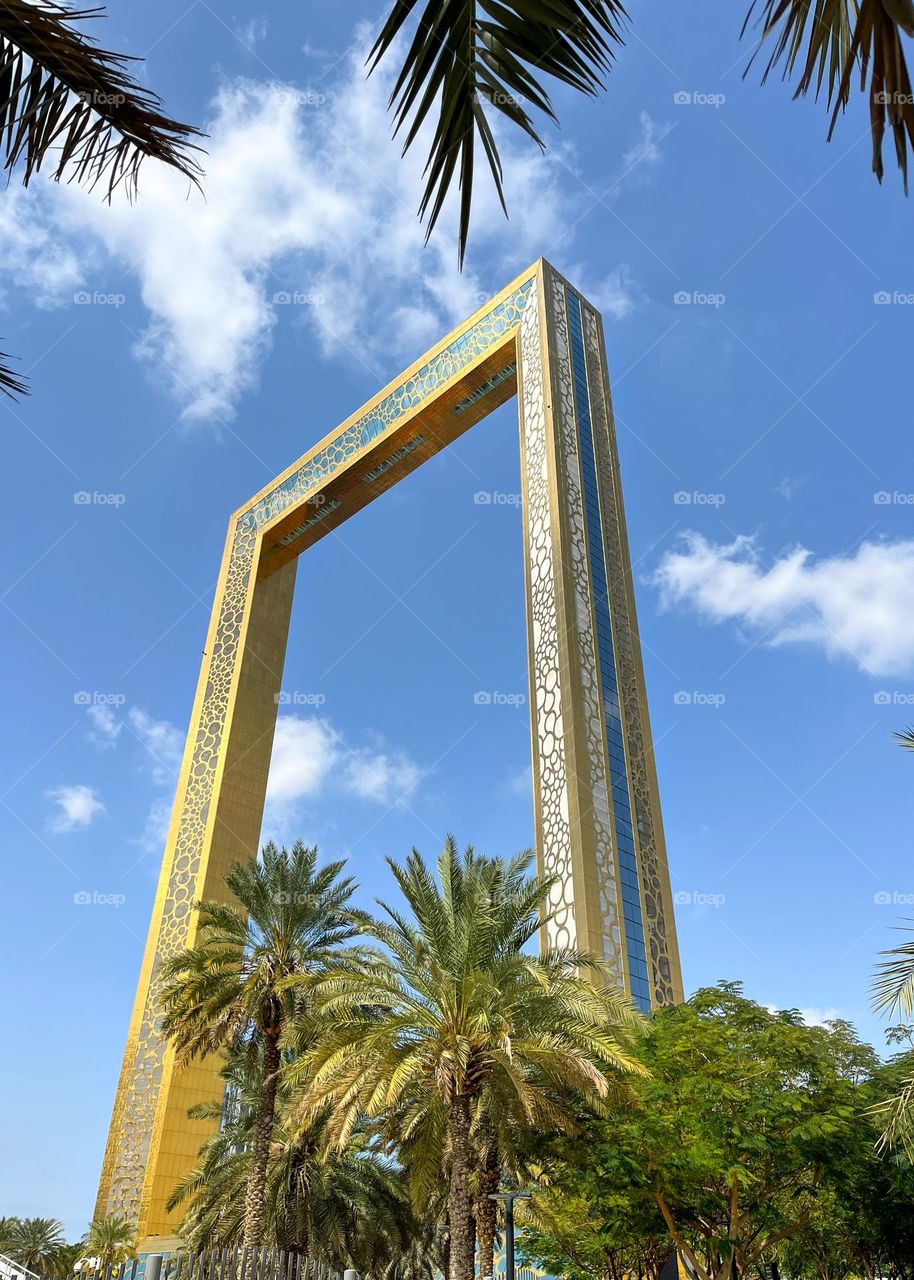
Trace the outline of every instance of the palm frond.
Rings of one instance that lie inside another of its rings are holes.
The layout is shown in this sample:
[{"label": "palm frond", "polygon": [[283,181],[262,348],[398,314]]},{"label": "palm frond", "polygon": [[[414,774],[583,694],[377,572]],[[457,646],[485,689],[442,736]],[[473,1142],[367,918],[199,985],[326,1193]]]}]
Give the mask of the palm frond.
[{"label": "palm frond", "polygon": [[873,984],[873,1003],[878,1010],[893,1013],[899,1009],[905,1017],[909,1017],[914,1009],[914,937],[898,946],[881,953],[885,958],[879,961]]},{"label": "palm frond", "polygon": [[28,386],[26,380],[21,376],[15,373],[8,363],[13,357],[4,352],[0,352],[0,391],[14,401],[18,396],[28,394]]},{"label": "palm frond", "polygon": [[[557,116],[539,77],[545,74],[588,95],[597,94],[611,65],[626,14],[621,0],[449,0],[426,0],[391,94],[395,136],[404,131],[404,154],[414,143],[427,118],[435,121],[424,173],[425,186],[418,213],[427,219],[427,236],[431,234],[454,184],[460,193],[458,247],[461,266],[468,242],[477,139],[481,146],[502,205],[506,212],[502,167],[497,142],[486,112],[489,107],[543,148],[527,105],[555,122]],[[372,71],[386,55],[417,8],[417,0],[397,0],[368,57]]]},{"label": "palm frond", "polygon": [[828,138],[832,137],[839,117],[847,108],[855,75],[859,75],[860,89],[868,93],[872,144],[872,169],[881,183],[884,172],[882,153],[886,123],[892,131],[897,163],[908,191],[908,146],[914,147],[914,98],[901,37],[914,35],[914,0],[827,0],[753,0],[743,27],[744,33],[758,11],[761,29],[759,51],[769,39],[774,43],[762,76],[763,83],[777,66],[781,66],[783,80],[795,79],[795,99],[812,91],[817,99],[823,90],[831,116]]},{"label": "palm frond", "polygon": [[196,183],[201,175],[192,139],[203,135],[195,127],[175,121],[163,113],[161,99],[130,76],[128,66],[137,59],[102,49],[71,25],[102,15],[103,8],[72,10],[48,0],[0,0],[0,143],[8,172],[20,166],[25,186],[47,158],[52,157],[52,178],[94,185],[103,180],[109,200],[120,184],[133,196],[142,160],[148,156],[171,166]]}]

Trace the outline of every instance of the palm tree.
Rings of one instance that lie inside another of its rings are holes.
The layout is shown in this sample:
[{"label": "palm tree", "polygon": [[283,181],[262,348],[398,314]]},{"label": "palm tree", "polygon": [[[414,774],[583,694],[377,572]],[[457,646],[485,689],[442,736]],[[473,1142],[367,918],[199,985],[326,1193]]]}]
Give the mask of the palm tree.
[{"label": "palm tree", "polygon": [[[306,1255],[339,1271],[352,1267],[362,1273],[376,1275],[406,1250],[414,1225],[399,1172],[377,1152],[369,1131],[364,1125],[343,1149],[331,1148],[326,1141],[327,1108],[304,1125],[293,1123],[289,1091],[280,1078],[275,1121],[268,1162],[266,1184],[265,1244]],[[188,1207],[180,1235],[190,1249],[236,1247],[243,1239],[247,1180],[250,1172],[259,1078],[247,1055],[235,1050],[229,1052],[223,1075],[233,1104],[228,1114],[223,1112],[220,1130],[202,1146],[197,1166],[173,1192],[167,1208]],[[222,1110],[219,1104],[203,1104],[192,1109],[192,1118],[218,1118]]]},{"label": "palm tree", "polygon": [[281,1062],[280,1043],[288,1021],[302,997],[302,987],[293,990],[286,984],[292,976],[313,978],[324,969],[340,947],[363,928],[359,916],[347,905],[356,885],[350,877],[340,879],[342,860],[317,869],[317,850],[296,842],[290,852],[268,842],[260,860],[235,864],[225,879],[234,901],[226,903],[208,901],[198,904],[197,940],[193,946],[173,958],[164,968],[163,1029],[183,1063],[233,1046],[246,1048],[251,1061],[260,1065],[244,1216],[244,1243],[248,1248],[260,1245],[264,1231],[265,1189]]},{"label": "palm tree", "polygon": [[10,1256],[22,1266],[42,1276],[52,1276],[55,1272],[56,1263],[61,1251],[67,1246],[61,1222],[56,1219],[34,1217],[13,1220],[10,1242]]},{"label": "palm tree", "polygon": [[388,860],[409,912],[380,903],[387,918],[372,929],[385,951],[330,969],[312,989],[325,1030],[316,1044],[288,1069],[290,1082],[303,1088],[304,1106],[333,1102],[332,1133],[344,1145],[362,1117],[393,1118],[410,1159],[414,1196],[430,1199],[444,1172],[448,1178],[449,1280],[471,1280],[473,1272],[471,1174],[474,1128],[484,1098],[501,1098],[529,1128],[572,1125],[571,1113],[556,1099],[571,1092],[586,1099],[607,1094],[612,1073],[638,1069],[625,1043],[641,1020],[623,994],[612,988],[599,988],[580,972],[593,961],[572,949],[552,949],[538,956],[523,949],[536,937],[552,880],[529,875],[531,855],[527,852],[508,862],[480,858],[469,848],[462,856],[449,836],[434,873],[414,848],[403,867]]},{"label": "palm tree", "polygon": [[[136,59],[102,49],[72,24],[100,16],[102,9],[73,10],[48,0],[1,0],[0,5],[0,147],[8,172],[20,167],[24,186],[50,160],[50,177],[94,185],[103,182],[108,200],[120,185],[132,197],[143,158],[151,155],[198,182],[200,173],[191,140],[200,132],[163,114],[160,98],[133,79],[127,69]],[[0,352],[0,391],[12,396],[26,391],[25,381],[11,370]]]},{"label": "palm tree", "polygon": [[[876,1009],[891,1016],[897,1013],[908,1019],[914,1010],[914,937],[896,947],[883,952],[884,959],[878,963],[873,985],[873,1001]],[[881,1149],[889,1150],[898,1145],[903,1146],[910,1157],[914,1158],[914,1073],[902,1080],[898,1092],[871,1108],[884,1127],[878,1144]],[[910,726],[894,735],[899,745],[906,749],[914,749],[914,727]],[[914,1059],[914,1050],[910,1056]]]},{"label": "palm tree", "polygon": [[82,1243],[82,1257],[96,1261],[95,1269],[99,1270],[117,1266],[136,1257],[136,1227],[126,1218],[115,1213],[107,1217],[98,1219],[91,1223],[88,1231]]},{"label": "palm tree", "polygon": [[[503,206],[505,201],[498,147],[487,111],[494,112],[544,148],[527,106],[554,122],[556,118],[545,83],[546,76],[591,96],[600,90],[621,44],[627,15],[622,0],[427,0],[407,44],[390,99],[395,133],[404,135],[404,152],[412,146],[425,119],[434,124],[420,209],[430,235],[451,187],[460,189],[459,258],[463,260],[468,237],[477,140],[484,154]],[[901,37],[914,35],[914,0],[766,0],[752,0],[743,28],[757,27],[760,47],[772,45],[761,79],[778,69],[795,84],[795,98],[824,88],[831,116],[828,139],[847,106],[856,76],[868,91],[873,147],[873,171],[883,179],[882,141],[888,121],[906,191],[908,143],[914,144],[914,100]],[[395,0],[369,57],[372,69],[385,57],[418,7],[417,0]]]}]

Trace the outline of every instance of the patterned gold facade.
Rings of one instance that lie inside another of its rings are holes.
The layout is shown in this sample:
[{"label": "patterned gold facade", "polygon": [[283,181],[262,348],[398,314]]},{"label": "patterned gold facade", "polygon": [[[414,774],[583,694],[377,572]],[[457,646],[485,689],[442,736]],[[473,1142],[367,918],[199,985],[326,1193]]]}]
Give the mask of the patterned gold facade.
[{"label": "patterned gold facade", "polygon": [[520,421],[535,817],[540,865],[557,878],[548,941],[570,942],[602,956],[616,979],[644,1009],[681,998],[681,981],[639,645],[600,316],[542,259],[232,516],[101,1175],[96,1214],[121,1213],[136,1222],[145,1248],[162,1248],[176,1233],[178,1222],[164,1207],[174,1186],[191,1165],[210,1124],[186,1118],[189,1106],[221,1096],[217,1062],[178,1068],[157,1027],[161,963],[195,938],[194,900],[224,895],[223,875],[232,861],[257,851],[298,554],[517,392]]}]

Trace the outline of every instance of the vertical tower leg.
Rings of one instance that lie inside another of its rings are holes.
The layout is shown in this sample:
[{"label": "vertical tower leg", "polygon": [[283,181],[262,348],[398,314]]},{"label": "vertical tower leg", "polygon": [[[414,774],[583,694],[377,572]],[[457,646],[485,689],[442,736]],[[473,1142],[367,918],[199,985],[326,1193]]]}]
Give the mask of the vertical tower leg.
[{"label": "vertical tower leg", "polygon": [[256,571],[257,536],[239,520],[230,529],[179,780],[160,881],[114,1107],[95,1215],[118,1213],[137,1223],[141,1243],[175,1234],[181,1215],[170,1215],[164,1207],[180,1176],[192,1166],[202,1141],[213,1130],[212,1122],[187,1120],[188,1107],[222,1098],[218,1059],[207,1059],[179,1069],[159,1033],[158,996],[162,963],[195,939],[194,901],[227,896],[223,878],[234,861],[246,859],[257,852],[297,564],[292,560],[268,578],[257,581]]},{"label": "vertical tower leg", "polygon": [[537,845],[543,870],[556,878],[545,942],[573,946],[602,958],[612,976],[643,1010],[681,998],[682,992],[639,646],[599,315],[545,262],[537,280],[537,299],[526,308],[519,333],[519,396],[524,504],[529,660]]}]

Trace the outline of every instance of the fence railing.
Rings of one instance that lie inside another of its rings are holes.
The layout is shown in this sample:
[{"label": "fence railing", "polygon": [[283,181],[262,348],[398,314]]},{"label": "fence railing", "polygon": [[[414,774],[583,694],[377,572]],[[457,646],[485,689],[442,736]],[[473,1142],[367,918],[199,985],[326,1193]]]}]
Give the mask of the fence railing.
[{"label": "fence railing", "polygon": [[0,1280],[39,1280],[38,1276],[33,1272],[5,1255],[0,1254]]},{"label": "fence railing", "polygon": [[80,1280],[342,1280],[340,1274],[324,1264],[294,1252],[268,1248],[258,1249],[216,1249],[192,1253],[148,1254],[116,1266],[91,1266],[91,1260],[84,1260],[78,1271]]}]

